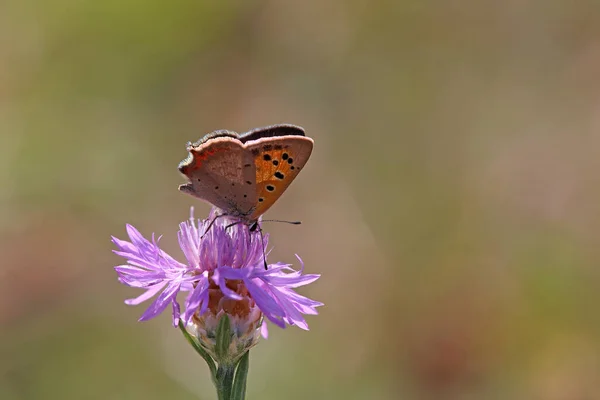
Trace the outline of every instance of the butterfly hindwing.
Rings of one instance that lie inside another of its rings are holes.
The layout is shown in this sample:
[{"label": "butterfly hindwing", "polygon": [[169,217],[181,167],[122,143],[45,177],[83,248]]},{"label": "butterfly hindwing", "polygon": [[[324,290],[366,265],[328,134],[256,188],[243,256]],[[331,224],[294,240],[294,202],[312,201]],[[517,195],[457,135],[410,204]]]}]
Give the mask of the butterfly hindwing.
[{"label": "butterfly hindwing", "polygon": [[312,139],[298,135],[289,135],[285,136],[267,137],[245,143],[248,152],[252,155],[256,171],[256,206],[253,211],[248,217],[249,220],[255,220],[272,206],[296,177],[307,161],[312,151],[313,145]]},{"label": "butterfly hindwing", "polygon": [[206,201],[223,210],[229,215],[245,215],[252,211],[256,202],[255,173],[254,160],[239,140],[231,135],[224,135],[211,138],[188,147],[190,154],[179,166],[179,170],[189,178],[190,182],[179,187],[180,190]]}]

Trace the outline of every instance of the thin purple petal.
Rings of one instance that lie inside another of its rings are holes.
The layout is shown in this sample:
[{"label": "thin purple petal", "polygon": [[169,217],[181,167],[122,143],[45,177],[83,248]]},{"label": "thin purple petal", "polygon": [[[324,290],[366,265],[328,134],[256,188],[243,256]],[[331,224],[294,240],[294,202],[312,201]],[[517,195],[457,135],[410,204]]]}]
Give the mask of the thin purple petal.
[{"label": "thin purple petal", "polygon": [[266,322],[267,321],[263,321],[261,325],[261,334],[264,339],[268,339],[268,326]]},{"label": "thin purple petal", "polygon": [[200,276],[196,287],[190,294],[187,299],[185,304],[186,308],[183,318],[184,322],[188,323],[191,318],[198,309],[203,303],[208,303],[208,290],[209,284],[207,276],[209,274],[206,272]]},{"label": "thin purple petal", "polygon": [[138,305],[147,300],[148,300],[158,293],[166,284],[165,282],[161,282],[153,286],[149,286],[145,292],[138,297],[126,300],[125,303],[128,305]]},{"label": "thin purple petal", "polygon": [[227,280],[221,277],[220,270],[227,267],[222,267],[221,269],[215,270],[212,278],[214,282],[218,285],[221,291],[225,296],[234,300],[241,300],[244,298],[226,286]]},{"label": "thin purple petal", "polygon": [[179,290],[179,284],[171,284],[164,290],[146,310],[140,318],[139,321],[145,321],[153,318],[160,314],[176,296]]},{"label": "thin purple petal", "polygon": [[177,302],[175,298],[172,298],[172,318],[173,326],[176,327],[178,326],[180,318],[180,306],[178,302]]}]

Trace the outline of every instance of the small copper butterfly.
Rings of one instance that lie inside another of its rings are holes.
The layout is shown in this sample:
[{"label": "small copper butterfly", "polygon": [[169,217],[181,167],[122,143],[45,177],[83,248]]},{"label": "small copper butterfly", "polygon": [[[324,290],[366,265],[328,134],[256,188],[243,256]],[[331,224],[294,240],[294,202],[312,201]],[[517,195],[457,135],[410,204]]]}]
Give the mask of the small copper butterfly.
[{"label": "small copper butterfly", "polygon": [[189,154],[179,165],[178,170],[189,179],[189,183],[180,185],[179,190],[208,202],[222,210],[227,215],[236,217],[249,225],[255,225],[258,218],[272,206],[296,177],[309,159],[313,146],[313,140],[305,135],[303,128],[288,124],[280,124],[255,129],[242,134],[226,130],[218,130],[206,135],[196,143],[188,142],[187,147]]}]

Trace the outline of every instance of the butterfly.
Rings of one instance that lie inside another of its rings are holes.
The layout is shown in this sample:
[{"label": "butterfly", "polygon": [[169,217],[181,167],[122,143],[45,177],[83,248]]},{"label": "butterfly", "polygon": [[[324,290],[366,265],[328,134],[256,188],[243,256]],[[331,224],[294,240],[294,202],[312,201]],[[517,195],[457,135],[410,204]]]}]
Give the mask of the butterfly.
[{"label": "butterfly", "polygon": [[303,128],[289,124],[278,124],[252,130],[242,134],[226,130],[218,130],[206,135],[196,143],[188,142],[187,147],[189,154],[179,165],[178,170],[189,179],[188,183],[179,186],[179,190],[210,203],[223,211],[223,215],[232,216],[249,225],[252,230],[256,229],[258,218],[268,210],[279,198],[307,163],[313,148],[313,140],[305,135]]}]

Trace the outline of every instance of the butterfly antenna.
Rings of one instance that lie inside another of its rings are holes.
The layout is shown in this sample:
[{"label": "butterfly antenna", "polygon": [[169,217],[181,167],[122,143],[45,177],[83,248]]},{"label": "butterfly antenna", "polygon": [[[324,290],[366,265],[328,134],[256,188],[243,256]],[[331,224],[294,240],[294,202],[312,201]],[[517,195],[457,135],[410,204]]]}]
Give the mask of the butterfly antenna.
[{"label": "butterfly antenna", "polygon": [[279,220],[271,219],[269,220],[263,220],[260,222],[274,222],[285,223],[295,225],[300,225],[301,223],[301,221],[295,221]]}]

